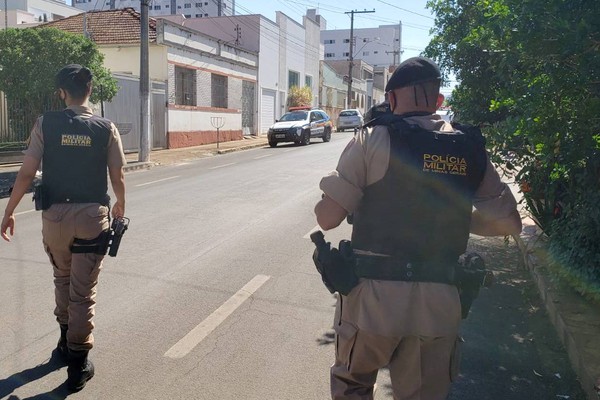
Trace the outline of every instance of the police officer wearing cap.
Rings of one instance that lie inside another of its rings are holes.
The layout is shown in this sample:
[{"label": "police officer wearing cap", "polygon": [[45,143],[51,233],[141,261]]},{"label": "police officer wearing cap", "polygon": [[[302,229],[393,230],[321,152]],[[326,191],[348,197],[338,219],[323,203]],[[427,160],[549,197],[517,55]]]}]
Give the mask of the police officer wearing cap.
[{"label": "police officer wearing cap", "polygon": [[56,307],[54,312],[60,327],[60,337],[57,348],[58,355],[68,364],[67,388],[72,391],[80,391],[94,375],[94,367],[87,355],[94,344],[94,338],[92,334],[96,289],[104,255],[92,253],[73,253],[72,248],[74,241],[79,240],[93,242],[109,229],[109,197],[107,193],[107,169],[116,199],[112,207],[112,217],[117,218],[123,217],[125,210],[125,188],[123,167],[126,163],[118,130],[112,122],[94,115],[87,104],[92,90],[92,74],[89,69],[76,64],[71,64],[62,68],[56,76],[57,93],[67,108],[59,112],[47,112],[37,119],[31,133],[30,142],[3,217],[0,233],[7,242],[14,233],[15,223],[14,210],[32,183],[41,163],[43,180],[42,189],[42,228],[43,244],[53,267]]},{"label": "police officer wearing cap", "polygon": [[521,230],[521,222],[513,195],[490,162],[480,133],[467,130],[461,132],[435,114],[441,79],[439,68],[433,61],[423,57],[415,57],[402,62],[394,72],[386,87],[391,114],[384,116],[370,128],[359,131],[340,156],[337,168],[319,182],[324,195],[314,208],[318,223],[325,231],[337,227],[349,213],[353,215],[352,247],[356,261],[355,267],[359,282],[347,295],[339,295],[334,320],[336,335],[335,362],[331,368],[331,394],[333,399],[373,399],[373,390],[379,368],[389,367],[394,399],[442,400],[446,398],[452,381],[458,374],[459,329],[461,312],[458,290],[454,283],[453,269],[460,254],[465,252],[469,233],[487,236],[518,234]]}]

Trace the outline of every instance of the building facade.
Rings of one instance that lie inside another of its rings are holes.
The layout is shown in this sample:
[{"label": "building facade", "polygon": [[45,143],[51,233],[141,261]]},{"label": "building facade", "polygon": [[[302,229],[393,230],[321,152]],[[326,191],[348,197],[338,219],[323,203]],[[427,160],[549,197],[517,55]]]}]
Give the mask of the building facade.
[{"label": "building facade", "polygon": [[[369,28],[353,29],[352,59],[356,60],[361,60],[375,67],[397,65],[400,63],[401,49],[401,39],[402,27],[400,22],[398,25],[381,25],[377,28]],[[324,61],[350,60],[350,29],[343,29],[341,30],[323,30],[321,33],[321,41],[324,46]]]},{"label": "building facade", "polygon": [[319,61],[322,57],[323,49],[320,40],[321,24],[314,18],[304,15],[302,25],[280,12],[276,12],[276,21],[274,22],[261,15],[241,15],[230,17],[185,19],[179,16],[165,18],[179,23],[184,26],[220,39],[224,42],[258,54],[257,116],[258,126],[258,133],[266,133],[269,127],[287,111],[288,90],[293,86],[310,86],[313,96],[313,106],[318,105]]},{"label": "building facade", "polygon": [[[174,15],[183,16],[186,18],[200,18],[224,16],[231,16],[235,14],[235,0],[151,0],[149,8],[149,15],[155,17]],[[84,11],[103,10],[109,10],[127,8],[133,8],[140,13],[140,0],[73,0],[73,6]]]},{"label": "building facade", "polygon": [[28,27],[47,22],[58,20],[81,13],[81,10],[67,5],[64,1],[52,0],[6,0],[6,4],[7,10],[4,9],[4,4],[0,2],[0,29],[8,28],[21,28]]}]

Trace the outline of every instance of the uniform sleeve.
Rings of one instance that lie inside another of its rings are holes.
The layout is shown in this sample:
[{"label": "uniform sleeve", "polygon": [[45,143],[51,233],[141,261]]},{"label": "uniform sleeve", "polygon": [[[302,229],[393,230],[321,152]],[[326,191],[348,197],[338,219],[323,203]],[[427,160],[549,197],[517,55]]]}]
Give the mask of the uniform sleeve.
[{"label": "uniform sleeve", "polygon": [[108,143],[108,150],[107,163],[108,167],[117,167],[115,168],[123,167],[127,162],[124,154],[121,140],[119,132],[115,125],[111,123],[112,128]]},{"label": "uniform sleeve", "polygon": [[516,210],[517,203],[515,198],[507,184],[502,182],[498,173],[488,157],[486,171],[484,177],[480,185],[475,194],[474,201],[474,207],[485,216],[489,218],[503,218],[508,216]]},{"label": "uniform sleeve", "polygon": [[42,160],[43,156],[44,144],[43,140],[42,127],[42,122],[43,116],[40,116],[35,122],[30,135],[28,147],[23,153],[27,156],[34,157],[37,161]]},{"label": "uniform sleeve", "polygon": [[383,177],[387,168],[389,160],[389,136],[385,130],[360,131],[348,144],[340,157],[336,170],[321,179],[320,189],[350,213],[356,210],[362,198],[365,187],[374,183]]}]

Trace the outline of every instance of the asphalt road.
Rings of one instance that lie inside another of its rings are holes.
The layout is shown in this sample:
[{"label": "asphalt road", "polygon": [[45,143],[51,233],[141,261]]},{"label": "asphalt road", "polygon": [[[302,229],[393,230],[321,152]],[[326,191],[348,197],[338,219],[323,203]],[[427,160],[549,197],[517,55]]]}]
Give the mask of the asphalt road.
[{"label": "asphalt road", "polygon": [[[91,354],[97,374],[83,391],[68,397],[75,399],[169,399],[322,400],[328,398],[329,367],[333,360],[333,332],[331,328],[335,298],[326,291],[311,261],[313,246],[307,234],[316,227],[313,208],[320,197],[318,180],[333,168],[351,133],[335,133],[330,144],[316,140],[308,147],[280,145],[276,148],[260,148],[127,174],[127,215],[132,219],[117,258],[107,258],[100,276],[96,312],[95,347]],[[500,283],[480,296],[462,332],[466,339],[462,375],[449,398],[466,400],[499,399],[583,399],[563,351],[527,280],[527,272],[517,269],[518,250],[498,239],[473,238],[473,244],[500,274]],[[0,399],[64,399],[65,369],[48,360],[60,332],[53,316],[53,290],[51,269],[41,245],[41,218],[26,197],[18,209],[16,235],[10,244],[0,243]],[[382,371],[375,399],[392,399],[386,372]],[[334,243],[349,236],[350,227],[345,224],[326,236]],[[7,199],[0,199],[0,209],[4,209]]]}]

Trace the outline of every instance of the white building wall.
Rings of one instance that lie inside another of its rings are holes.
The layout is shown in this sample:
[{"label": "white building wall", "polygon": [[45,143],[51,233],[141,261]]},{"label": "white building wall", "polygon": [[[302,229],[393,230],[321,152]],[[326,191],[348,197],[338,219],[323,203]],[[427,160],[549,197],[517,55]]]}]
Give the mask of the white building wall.
[{"label": "white building wall", "polygon": [[[59,1],[45,0],[7,0],[8,18],[8,27],[17,27],[22,24],[30,24],[40,22],[48,22],[74,15],[81,13],[81,10],[77,9]],[[5,19],[4,18],[4,3],[1,1],[0,6],[3,9],[1,13],[0,27],[4,28]]]},{"label": "white building wall", "polygon": [[[318,106],[319,63],[323,55],[323,48],[320,44],[320,27],[317,22],[305,16],[303,19],[305,32],[305,63],[304,67],[305,77],[310,75],[312,83],[310,86],[313,96],[312,106]],[[305,80],[300,83],[306,83],[306,78]]]},{"label": "white building wall", "polygon": [[[111,45],[113,46],[99,45],[99,50],[105,57],[103,65],[112,72],[130,75],[140,77],[140,49],[139,45]],[[168,78],[168,72],[166,68],[167,62],[167,47],[154,44],[150,44],[149,49],[149,75],[151,80],[166,82]]]},{"label": "white building wall", "polygon": [[[401,29],[400,25],[394,26],[387,25],[376,28],[368,28],[354,29],[353,34],[355,40],[353,50],[353,59],[361,59],[367,63],[376,67],[381,66],[397,65],[400,61],[399,51],[401,48]],[[321,41],[324,45],[325,49],[324,60],[349,60],[349,45],[350,29],[344,30],[327,30],[321,31]]]}]

